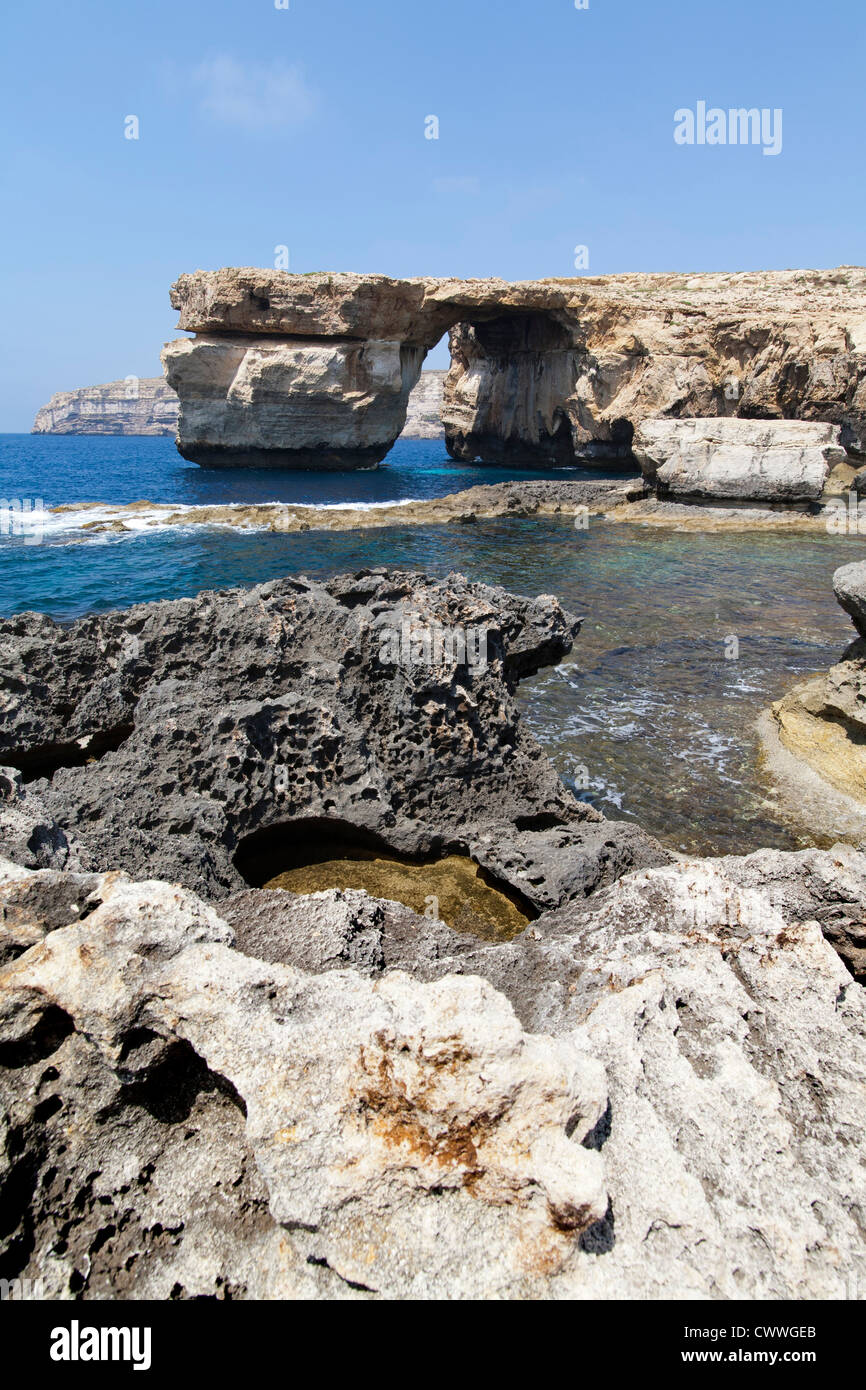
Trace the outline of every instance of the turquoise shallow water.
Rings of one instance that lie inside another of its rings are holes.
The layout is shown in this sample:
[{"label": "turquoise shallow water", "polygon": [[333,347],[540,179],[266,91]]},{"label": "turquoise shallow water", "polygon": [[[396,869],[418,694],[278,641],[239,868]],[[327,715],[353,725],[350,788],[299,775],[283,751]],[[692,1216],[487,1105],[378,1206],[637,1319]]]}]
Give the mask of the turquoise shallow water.
[{"label": "turquoise shallow water", "polygon": [[[833,599],[831,577],[836,565],[865,555],[862,538],[761,533],[691,534],[595,522],[578,532],[565,520],[497,520],[466,528],[400,526],[365,532],[240,533],[196,527],[118,536],[51,535],[38,545],[0,536],[0,611],[7,614],[35,607],[63,620],[90,611],[301,573],[319,577],[381,563],[440,574],[453,570],[527,594],[552,593],[587,620],[570,658],[520,688],[528,718],[566,781],[608,814],[636,820],[677,848],[691,852],[739,852],[765,845],[792,847],[809,842],[809,835],[791,830],[768,794],[759,767],[754,719],[798,678],[835,661],[854,633]],[[368,474],[209,474],[179,462],[170,440],[16,438],[0,440],[0,496],[42,496],[47,504],[82,501],[248,501],[367,502],[443,494],[479,482],[524,476],[512,471],[451,466],[440,444],[402,440],[384,469]],[[738,660],[725,659],[732,635],[738,640]]]}]

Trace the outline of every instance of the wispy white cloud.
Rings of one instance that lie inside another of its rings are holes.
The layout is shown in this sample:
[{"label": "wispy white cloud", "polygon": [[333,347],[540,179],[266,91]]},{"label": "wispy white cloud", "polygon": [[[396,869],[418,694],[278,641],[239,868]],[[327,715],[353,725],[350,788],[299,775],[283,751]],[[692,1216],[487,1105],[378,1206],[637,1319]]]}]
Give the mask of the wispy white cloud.
[{"label": "wispy white cloud", "polygon": [[265,63],[242,62],[228,55],[217,55],[202,62],[192,73],[193,82],[198,91],[200,109],[205,116],[220,124],[250,131],[280,131],[297,128],[309,119],[316,107],[315,94],[305,81],[300,69],[281,60]]},{"label": "wispy white cloud", "polygon": [[480,182],[477,176],[452,176],[448,177],[440,177],[433,180],[434,192],[445,194],[474,196],[480,194]]}]

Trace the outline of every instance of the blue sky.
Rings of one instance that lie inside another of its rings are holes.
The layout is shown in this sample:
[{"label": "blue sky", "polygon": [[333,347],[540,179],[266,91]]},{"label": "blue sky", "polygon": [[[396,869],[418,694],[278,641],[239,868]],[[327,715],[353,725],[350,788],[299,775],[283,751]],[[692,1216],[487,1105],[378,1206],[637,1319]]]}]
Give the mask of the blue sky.
[{"label": "blue sky", "polygon": [[[713,5],[691,0],[593,0],[581,11],[569,0],[296,0],[278,10],[273,0],[76,0],[75,4],[45,0],[6,10],[0,89],[3,117],[2,182],[5,193],[0,431],[25,431],[52,391],[159,370],[159,347],[176,333],[167,288],[181,271],[230,265],[274,265],[275,246],[288,245],[291,268],[517,278],[574,274],[574,246],[589,247],[589,274],[636,270],[742,269],[862,263],[865,222],[863,73],[866,8],[861,0],[731,0]],[[674,112],[701,102],[720,107],[782,108],[784,142],[777,158],[753,146],[685,146],[674,143]],[[425,140],[425,117],[439,118],[439,140]],[[128,115],[139,117],[139,140],[123,137]]]}]

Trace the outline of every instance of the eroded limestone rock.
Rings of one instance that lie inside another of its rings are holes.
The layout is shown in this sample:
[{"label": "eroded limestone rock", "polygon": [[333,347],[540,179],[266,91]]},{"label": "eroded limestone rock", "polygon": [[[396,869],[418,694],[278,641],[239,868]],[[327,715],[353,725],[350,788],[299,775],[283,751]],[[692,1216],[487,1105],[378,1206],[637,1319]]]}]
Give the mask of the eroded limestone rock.
[{"label": "eroded limestone rock", "polygon": [[[177,394],[164,378],[131,378],[126,380],[55,393],[47,404],[37,412],[32,432],[57,434],[176,435],[179,406]],[[437,439],[443,436],[441,417],[445,370],[424,370],[409,397],[403,436],[409,438]]]},{"label": "eroded limestone rock", "polygon": [[[21,903],[33,877],[35,942],[0,973],[0,1088],[3,1096],[0,1192],[5,1218],[0,1260],[4,1276],[42,1277],[54,1297],[822,1298],[851,1296],[866,1272],[863,1225],[866,1179],[860,1157],[866,1132],[866,1005],[863,992],[800,906],[772,905],[762,890],[737,885],[718,862],[694,861],[628,875],[596,898],[544,915],[517,941],[494,948],[457,936],[449,958],[446,928],[354,894],[241,894],[229,908],[235,931],[218,914],[179,888],[106,876],[91,888],[84,920],[54,926],[39,915],[47,876],[3,867]],[[57,874],[52,890],[65,900],[83,885]],[[268,897],[275,899],[268,960]]]},{"label": "eroded limestone rock", "polygon": [[717,861],[719,869],[736,884],[759,891],[790,925],[818,921],[825,937],[860,984],[866,984],[866,855],[849,845],[840,843],[825,851],[814,849],[792,852],[763,849],[746,856],[727,856]]},{"label": "eroded limestone rock", "polygon": [[88,617],[65,627],[32,613],[0,622],[3,727],[0,733],[0,764],[11,765],[0,807],[0,839],[8,855],[31,867],[119,868],[140,877],[155,873],[213,898],[268,879],[305,861],[291,858],[300,839],[309,844],[311,862],[361,848],[438,858],[447,853],[464,854],[538,908],[555,905],[574,892],[590,892],[636,865],[664,862],[669,854],[633,825],[607,821],[566,790],[520,717],[513,693],[517,682],[567,653],[580,624],[550,596],[526,600],[454,575],[444,582],[382,569],[320,583],[294,579]]},{"label": "eroded limestone rock", "polygon": [[858,562],[838,568],[833,577],[834,589],[838,602],[849,615],[861,635],[848,647],[839,663],[824,674],[815,675],[799,683],[771,708],[783,747],[814,770],[828,784],[860,804],[866,802],[866,638],[862,635],[866,627],[866,563]]},{"label": "eroded limestone rock", "polygon": [[426,302],[429,282],[422,278],[401,280],[382,275],[347,273],[315,273],[297,276],[281,271],[246,267],[194,272],[180,276],[170,290],[171,306],[179,311],[178,328],[199,334],[230,333],[265,335],[277,338],[373,340],[403,341],[432,347],[445,332],[450,316],[447,308],[440,309],[438,319]]},{"label": "eroded limestone rock", "polygon": [[[556,1267],[608,1208],[601,1159],[580,1141],[598,1124],[607,1102],[602,1068],[573,1041],[525,1034],[504,998],[479,977],[422,984],[397,971],[375,982],[349,970],[310,975],[287,966],[266,965],[232,950],[230,930],[191,896],[161,884],[131,885],[116,877],[100,886],[102,901],[85,921],[53,932],[0,976],[0,1065],[7,1118],[5,1185],[20,1184],[21,1141],[26,1134],[53,1163],[50,1207],[10,1213],[36,1226],[34,1260],[50,1271],[55,1292],[72,1292],[83,1277],[88,1293],[112,1284],[115,1242],[102,1236],[137,1227],[138,1243],[115,1293],[133,1281],[138,1295],[166,1297],[179,1284],[185,1293],[241,1284],[244,1294],[298,1295],[307,1264],[327,1267],[352,1286],[398,1296],[472,1296],[472,1281],[488,1277],[466,1265],[466,1239],[483,1244],[500,1287],[530,1287],[535,1264]],[[185,1064],[195,1113],[185,1116],[186,1096],[168,1093],[158,1111],[160,1072]],[[228,1138],[227,1150],[205,1174],[206,1143]],[[134,1118],[137,1109],[156,1111],[164,1132]],[[17,1224],[3,1254],[8,1265],[22,1239]],[[31,1089],[40,1070],[41,1130]],[[76,1134],[62,1153],[54,1149],[69,1124]],[[190,1132],[182,1151],[177,1144],[178,1119]],[[81,1166],[90,1166],[89,1189],[81,1190]],[[251,1225],[257,1238],[243,1251]]]},{"label": "eroded limestone rock", "polygon": [[452,366],[446,379],[443,418],[448,449],[458,459],[548,465],[629,458],[634,429],[650,418],[715,417],[826,422],[840,426],[842,444],[856,453],[866,452],[866,364],[860,330],[866,317],[866,272],[850,266],[839,271],[696,275],[632,275],[508,283],[500,280],[394,279],[347,274],[295,276],[246,268],[181,276],[171,292],[181,328],[201,336],[165,348],[166,371],[182,398],[178,442],[186,456],[208,463],[269,461],[307,466],[369,466],[401,433],[407,398],[426,352],[450,329]]},{"label": "eroded limestone rock", "polygon": [[847,458],[839,442],[840,432],[837,426],[800,421],[758,421],[729,418],[657,419],[643,421],[635,434],[633,451],[647,481],[663,497],[719,498],[769,502],[816,501],[822,494],[831,468]]},{"label": "eroded limestone rock", "polygon": [[851,618],[860,637],[866,637],[866,562],[861,561],[839,567],[834,573],[833,578],[834,593],[838,603]]},{"label": "eroded limestone rock", "polygon": [[[463,301],[463,314],[452,335],[452,369],[447,380],[443,418],[450,450],[461,459],[516,456],[523,438],[528,462],[562,463],[570,435],[573,462],[628,458],[633,431],[655,417],[740,417],[753,420],[799,419],[839,424],[842,444],[856,454],[866,452],[866,361],[860,329],[866,305],[866,273],[854,267],[831,271],[793,271],[739,274],[629,275],[536,282],[534,298],[531,283],[500,287],[495,326],[485,322],[485,310],[497,290],[493,281],[484,300],[474,283],[466,292],[443,290],[436,297]],[[544,350],[531,350],[527,334],[546,341]]]},{"label": "eroded limestone rock", "polygon": [[387,453],[404,427],[410,394],[419,379],[425,349],[388,340],[302,342],[260,337],[239,341],[208,335],[168,344],[161,354],[168,382],[179,396],[178,449],[185,458],[202,465],[333,469],[375,466]]}]

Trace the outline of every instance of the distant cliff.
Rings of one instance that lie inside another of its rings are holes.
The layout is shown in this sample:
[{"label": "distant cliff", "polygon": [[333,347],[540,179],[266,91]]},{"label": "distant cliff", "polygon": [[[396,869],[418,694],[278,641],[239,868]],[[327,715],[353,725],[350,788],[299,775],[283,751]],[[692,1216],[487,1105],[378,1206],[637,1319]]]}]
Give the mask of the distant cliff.
[{"label": "distant cliff", "polygon": [[175,435],[179,403],[176,395],[163,378],[131,378],[71,391],[54,393],[47,405],[38,411],[33,428],[34,433],[137,435]]},{"label": "distant cliff", "polygon": [[442,411],[445,379],[447,370],[423,370],[420,379],[409,395],[406,423],[402,432],[403,436],[431,439],[443,438]]},{"label": "distant cliff", "polygon": [[[162,377],[156,378],[132,378],[56,394],[37,412],[32,433],[173,436],[176,431],[179,398]],[[425,370],[410,395],[404,436],[431,439],[444,437],[441,417],[445,370]]]}]

